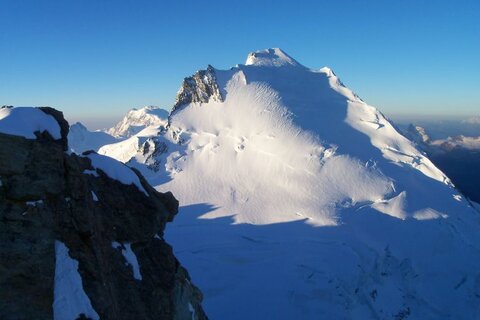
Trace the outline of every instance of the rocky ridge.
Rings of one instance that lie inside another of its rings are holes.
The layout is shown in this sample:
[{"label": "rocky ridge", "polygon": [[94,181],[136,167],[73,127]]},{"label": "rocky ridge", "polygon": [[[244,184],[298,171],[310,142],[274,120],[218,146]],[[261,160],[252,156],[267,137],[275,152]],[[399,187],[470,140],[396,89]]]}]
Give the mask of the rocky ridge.
[{"label": "rocky ridge", "polygon": [[[55,117],[61,129],[61,139],[55,141],[48,132],[36,132],[37,140],[0,133],[0,319],[64,319],[67,314],[80,318],[123,319],[207,319],[200,304],[202,297],[200,292],[190,281],[188,273],[179,263],[173,254],[172,249],[163,238],[163,231],[166,223],[172,220],[178,209],[178,202],[171,193],[159,193],[152,188],[139,173],[135,171],[146,194],[132,184],[127,185],[111,177],[101,169],[93,167],[88,155],[68,154],[67,149],[68,124],[61,113],[51,108],[41,108],[44,112]],[[81,286],[92,306],[92,310],[65,310],[70,301],[58,289],[61,281],[68,281],[56,272],[56,255],[60,246],[68,248],[68,257],[78,262],[78,273],[81,278]],[[128,250],[135,258],[137,267],[126,254]]]},{"label": "rocky ridge", "polygon": [[184,79],[180,89],[177,94],[175,103],[172,109],[170,116],[176,111],[180,110],[184,106],[190,103],[198,102],[199,103],[208,103],[210,100],[222,102],[224,98],[221,93],[220,88],[217,82],[216,70],[209,64],[206,70],[199,70],[193,75]]}]

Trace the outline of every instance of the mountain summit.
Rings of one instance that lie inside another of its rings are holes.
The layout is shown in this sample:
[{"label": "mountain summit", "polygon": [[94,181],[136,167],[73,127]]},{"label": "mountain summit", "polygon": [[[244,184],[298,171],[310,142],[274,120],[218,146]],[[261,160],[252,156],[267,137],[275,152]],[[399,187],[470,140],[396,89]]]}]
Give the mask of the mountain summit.
[{"label": "mountain summit", "polygon": [[264,66],[280,67],[281,66],[301,66],[300,64],[279,48],[273,48],[269,49],[253,52],[248,55],[245,65]]},{"label": "mountain summit", "polygon": [[127,138],[138,133],[146,127],[149,126],[157,126],[166,125],[168,116],[168,111],[157,107],[151,106],[147,106],[139,109],[134,108],[127,113],[124,118],[113,127],[107,130],[106,132],[111,135],[118,138]]},{"label": "mountain summit", "polygon": [[179,217],[167,229],[166,236],[205,294],[204,307],[211,319],[316,319],[320,317],[335,319],[434,319],[442,318],[469,319],[480,316],[480,214],[455,188],[447,177],[379,111],[362,100],[342,83],[331,69],[312,70],[304,67],[279,49],[269,49],[249,54],[245,65],[241,64],[228,70],[220,70],[210,66],[184,79],[166,129],[151,127],[125,141],[102,147],[99,152],[114,157],[138,169],[160,191],[171,190],[181,203]]}]

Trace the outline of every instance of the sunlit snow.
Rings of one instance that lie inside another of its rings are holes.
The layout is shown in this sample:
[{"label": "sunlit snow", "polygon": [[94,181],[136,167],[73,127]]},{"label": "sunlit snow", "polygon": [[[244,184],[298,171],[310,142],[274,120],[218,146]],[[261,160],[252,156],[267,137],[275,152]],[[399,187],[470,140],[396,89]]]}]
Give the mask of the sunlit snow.
[{"label": "sunlit snow", "polygon": [[[225,71],[214,70],[224,102],[192,103],[176,111],[171,118],[168,130],[159,134],[159,127],[152,127],[126,141],[102,147],[101,152],[138,168],[159,191],[171,191],[180,202],[180,211],[173,223],[168,224],[165,236],[205,296],[203,306],[211,319],[400,319],[472,318],[480,316],[480,215],[457,191],[446,176],[439,170],[375,108],[367,104],[343,84],[331,69],[309,70],[279,49],[271,49],[249,54],[247,63]],[[164,142],[165,150],[155,156],[155,171],[140,151],[142,143],[152,136]]]},{"label": "sunlit snow", "polygon": [[38,108],[30,107],[17,107],[15,108],[0,108],[0,132],[2,133],[24,137],[28,139],[36,139],[35,132],[41,132],[46,131],[55,139],[61,139],[60,127],[56,120],[50,115],[45,113]]},{"label": "sunlit snow", "polygon": [[[101,155],[94,153],[89,153],[84,157],[88,157],[91,161],[92,165],[95,169],[100,169],[108,176],[112,179],[116,180],[126,185],[133,184],[148,197],[148,194],[142,185],[138,177],[130,168],[119,162],[109,157]],[[85,174],[89,174],[92,172],[86,170]],[[95,174],[97,173],[93,172]]]}]

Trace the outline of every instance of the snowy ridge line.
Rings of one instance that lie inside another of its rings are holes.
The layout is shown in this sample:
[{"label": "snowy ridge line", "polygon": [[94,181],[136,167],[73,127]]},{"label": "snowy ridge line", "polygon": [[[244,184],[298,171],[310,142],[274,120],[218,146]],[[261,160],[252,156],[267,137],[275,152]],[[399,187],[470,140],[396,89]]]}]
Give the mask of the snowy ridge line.
[{"label": "snowy ridge line", "polygon": [[137,280],[142,280],[142,276],[141,276],[139,264],[137,258],[135,254],[131,248],[131,244],[129,243],[122,243],[124,244],[114,241],[112,243],[112,248],[117,249],[121,249],[122,254],[128,264],[131,266],[134,278]]}]

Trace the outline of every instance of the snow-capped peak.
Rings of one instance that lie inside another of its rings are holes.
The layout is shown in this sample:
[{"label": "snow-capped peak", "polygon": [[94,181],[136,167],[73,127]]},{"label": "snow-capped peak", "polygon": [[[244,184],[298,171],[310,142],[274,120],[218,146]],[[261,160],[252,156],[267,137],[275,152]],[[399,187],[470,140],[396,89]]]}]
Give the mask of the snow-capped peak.
[{"label": "snow-capped peak", "polygon": [[[279,49],[268,49],[250,54],[245,64],[224,71],[210,67],[185,79],[165,131],[151,127],[123,142],[102,147],[99,152],[125,162],[139,170],[158,191],[172,191],[181,204],[179,216],[166,233],[205,294],[205,307],[211,318],[243,319],[247,318],[316,319],[321,314],[333,319],[407,319],[448,318],[469,319],[477,312],[480,294],[479,215],[458,192],[443,173],[379,111],[360,99],[328,68],[314,70],[302,66]],[[240,296],[243,309],[231,314]]]},{"label": "snow-capped peak", "polygon": [[127,138],[132,136],[138,133],[148,126],[166,126],[168,119],[168,111],[159,107],[151,106],[148,106],[138,109],[135,108],[130,110],[121,121],[111,128],[106,131],[109,134],[115,137],[122,138]]},{"label": "snow-capped peak", "polygon": [[423,127],[417,125],[411,124],[408,126],[406,134],[408,138],[413,141],[420,144],[424,143],[428,143],[430,142],[430,138]]},{"label": "snow-capped peak", "polygon": [[81,122],[77,122],[71,126],[68,135],[68,142],[70,151],[80,154],[88,150],[92,150],[97,151],[102,145],[118,142],[118,139],[102,131],[89,131]]},{"label": "snow-capped peak", "polygon": [[279,48],[270,48],[268,49],[253,52],[248,55],[245,65],[266,66],[274,67],[287,66],[303,66]]}]

